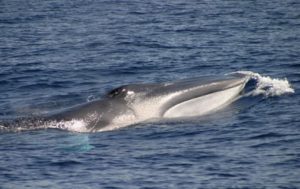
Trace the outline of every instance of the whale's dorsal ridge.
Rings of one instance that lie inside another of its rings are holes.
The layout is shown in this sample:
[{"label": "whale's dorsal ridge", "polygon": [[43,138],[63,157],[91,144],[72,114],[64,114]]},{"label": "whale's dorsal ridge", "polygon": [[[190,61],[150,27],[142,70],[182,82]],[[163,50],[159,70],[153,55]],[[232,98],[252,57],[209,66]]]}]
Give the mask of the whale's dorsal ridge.
[{"label": "whale's dorsal ridge", "polygon": [[107,97],[112,98],[124,98],[130,94],[134,93],[137,94],[145,94],[150,92],[156,89],[157,88],[158,88],[163,84],[148,83],[146,84],[134,84],[124,85],[113,89],[106,94]]}]

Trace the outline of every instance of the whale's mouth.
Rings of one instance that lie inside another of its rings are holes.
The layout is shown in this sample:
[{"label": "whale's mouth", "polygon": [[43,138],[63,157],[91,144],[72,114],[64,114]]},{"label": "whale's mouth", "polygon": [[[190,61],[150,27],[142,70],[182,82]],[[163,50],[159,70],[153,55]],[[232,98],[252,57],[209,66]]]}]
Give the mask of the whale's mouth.
[{"label": "whale's mouth", "polygon": [[161,116],[165,118],[170,118],[189,117],[200,116],[221,108],[232,101],[240,94],[249,78],[250,77],[245,76],[237,78],[230,78],[222,80],[216,80],[210,83],[198,86],[197,85],[187,89],[182,90],[177,92],[177,96],[175,95],[170,99],[166,103],[162,108],[161,112]]},{"label": "whale's mouth", "polygon": [[185,101],[182,102],[166,110],[163,115],[164,118],[171,118],[190,117],[201,116],[212,112],[222,108],[223,107],[233,101],[240,94],[244,87],[244,84],[241,84],[234,87],[229,88],[224,90],[212,93]]}]

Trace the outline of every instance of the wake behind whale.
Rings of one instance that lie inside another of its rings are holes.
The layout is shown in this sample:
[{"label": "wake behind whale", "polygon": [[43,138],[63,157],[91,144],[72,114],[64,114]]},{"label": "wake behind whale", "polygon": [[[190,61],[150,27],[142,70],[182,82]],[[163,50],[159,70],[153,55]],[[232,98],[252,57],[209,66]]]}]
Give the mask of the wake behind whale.
[{"label": "wake behind whale", "polygon": [[[142,84],[132,84],[119,87],[107,93],[102,99],[93,101],[85,104],[70,108],[60,112],[49,115],[31,118],[21,119],[16,121],[14,120],[8,123],[4,123],[0,130],[7,130],[14,131],[45,128],[51,128],[67,130],[79,132],[94,132],[112,130],[139,123],[149,121],[157,121],[169,119],[183,119],[202,116],[213,113],[225,107],[231,103],[244,96],[251,95],[263,95],[268,96],[285,94],[294,92],[287,80],[279,80],[263,77],[258,74],[250,72],[236,72],[222,76],[218,76],[201,77],[181,80],[173,82]],[[256,85],[253,90],[247,91],[245,90],[250,80],[255,81]]]}]

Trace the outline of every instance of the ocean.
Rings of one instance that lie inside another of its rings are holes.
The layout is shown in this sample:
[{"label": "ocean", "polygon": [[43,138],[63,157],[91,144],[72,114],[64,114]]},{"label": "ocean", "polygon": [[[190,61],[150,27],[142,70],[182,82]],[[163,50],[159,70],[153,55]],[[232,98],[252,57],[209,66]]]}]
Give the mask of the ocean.
[{"label": "ocean", "polygon": [[144,122],[99,132],[81,132],[72,124],[64,128],[52,126],[27,127],[25,122],[8,128],[0,125],[0,189],[17,188],[191,188],[300,188],[300,50],[300,2],[295,0],[247,1],[198,1],[194,0],[154,1],[59,0],[38,1],[2,0],[0,4],[0,123],[13,122],[21,118],[34,118],[100,99],[110,90],[123,85],[138,83],[162,83],[203,76],[221,76],[237,72],[249,75],[251,79],[247,91],[234,103],[213,113],[188,120],[171,120],[160,122]]}]

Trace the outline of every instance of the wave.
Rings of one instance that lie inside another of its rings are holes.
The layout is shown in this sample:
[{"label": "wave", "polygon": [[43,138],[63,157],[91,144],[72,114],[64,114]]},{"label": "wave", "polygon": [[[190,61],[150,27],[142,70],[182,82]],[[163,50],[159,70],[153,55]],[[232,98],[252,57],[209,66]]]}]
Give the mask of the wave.
[{"label": "wave", "polygon": [[249,96],[250,95],[254,96],[261,95],[268,97],[280,96],[282,95],[295,93],[295,91],[292,87],[287,78],[282,79],[276,78],[272,78],[268,76],[263,76],[258,73],[256,73],[249,71],[236,71],[238,72],[234,72],[227,74],[229,75],[236,74],[249,76],[249,79],[255,80],[256,84],[255,88],[251,91],[246,94],[245,96]]}]

